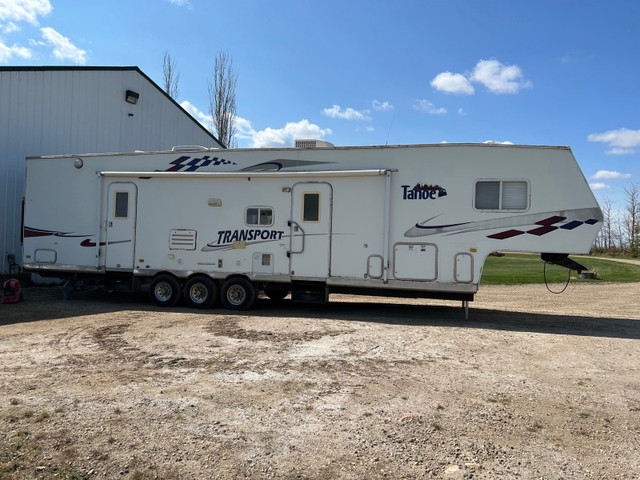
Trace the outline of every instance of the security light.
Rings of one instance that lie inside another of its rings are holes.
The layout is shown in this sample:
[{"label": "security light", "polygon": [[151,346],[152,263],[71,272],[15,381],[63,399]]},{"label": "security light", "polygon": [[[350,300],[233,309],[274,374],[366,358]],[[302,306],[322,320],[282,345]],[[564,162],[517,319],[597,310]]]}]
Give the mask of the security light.
[{"label": "security light", "polygon": [[126,102],[130,103],[131,104],[136,104],[139,98],[139,94],[136,92],[127,89],[125,97]]}]

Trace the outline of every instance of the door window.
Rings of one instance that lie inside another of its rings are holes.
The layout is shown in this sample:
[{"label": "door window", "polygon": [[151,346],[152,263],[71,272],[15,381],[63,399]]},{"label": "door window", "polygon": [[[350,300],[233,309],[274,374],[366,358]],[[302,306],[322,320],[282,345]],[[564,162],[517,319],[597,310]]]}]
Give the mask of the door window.
[{"label": "door window", "polygon": [[320,192],[305,192],[303,195],[303,209],[302,222],[320,222]]},{"label": "door window", "polygon": [[128,218],[128,204],[129,192],[125,191],[116,191],[114,194],[114,218]]}]

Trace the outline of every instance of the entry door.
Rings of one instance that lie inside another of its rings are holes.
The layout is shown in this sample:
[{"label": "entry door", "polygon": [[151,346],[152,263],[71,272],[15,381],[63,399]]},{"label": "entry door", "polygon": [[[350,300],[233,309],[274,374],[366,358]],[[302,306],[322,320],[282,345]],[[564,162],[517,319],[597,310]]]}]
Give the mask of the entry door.
[{"label": "entry door", "polygon": [[328,277],[330,273],[329,269],[331,252],[332,198],[332,187],[329,183],[308,182],[295,184],[292,189],[292,207],[290,227],[290,273],[293,278],[324,279]]},{"label": "entry door", "polygon": [[137,188],[134,183],[126,182],[115,182],[108,185],[107,202],[105,257],[105,265],[107,269],[115,270],[120,269],[131,270],[134,265],[134,253],[137,201]]}]

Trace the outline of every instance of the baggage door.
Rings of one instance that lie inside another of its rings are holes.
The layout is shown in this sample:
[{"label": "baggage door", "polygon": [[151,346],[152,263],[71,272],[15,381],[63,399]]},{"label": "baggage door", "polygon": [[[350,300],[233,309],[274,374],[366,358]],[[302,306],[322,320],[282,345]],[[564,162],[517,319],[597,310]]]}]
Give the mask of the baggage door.
[{"label": "baggage door", "polygon": [[105,265],[107,270],[132,270],[134,265],[134,251],[137,205],[137,186],[130,182],[115,182],[108,185],[107,199],[105,255]]},{"label": "baggage door", "polygon": [[305,182],[295,184],[292,189],[292,208],[290,224],[290,273],[293,279],[325,280],[329,275],[331,248],[332,200],[332,187],[329,183],[321,182]]}]

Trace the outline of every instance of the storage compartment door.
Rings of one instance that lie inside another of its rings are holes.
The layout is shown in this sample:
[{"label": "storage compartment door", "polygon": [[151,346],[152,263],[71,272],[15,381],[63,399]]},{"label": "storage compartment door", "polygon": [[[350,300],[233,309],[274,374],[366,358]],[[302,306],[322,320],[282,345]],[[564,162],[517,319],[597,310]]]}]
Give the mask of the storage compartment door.
[{"label": "storage compartment door", "polygon": [[471,283],[473,280],[473,258],[471,254],[465,253],[458,253],[455,257],[455,276],[456,282],[461,283]]},{"label": "storage compartment door", "polygon": [[435,281],[437,278],[437,246],[433,244],[419,243],[398,243],[394,245],[394,277],[399,280],[426,281]]}]

